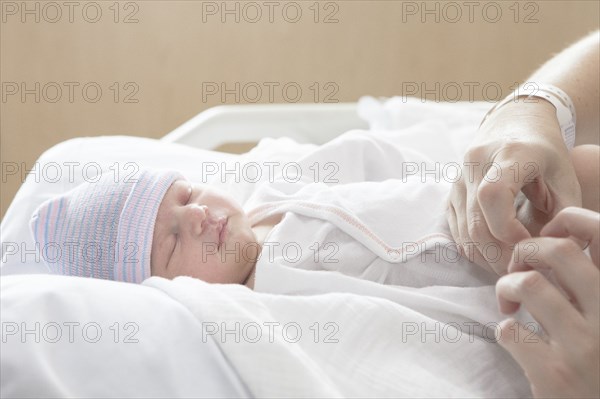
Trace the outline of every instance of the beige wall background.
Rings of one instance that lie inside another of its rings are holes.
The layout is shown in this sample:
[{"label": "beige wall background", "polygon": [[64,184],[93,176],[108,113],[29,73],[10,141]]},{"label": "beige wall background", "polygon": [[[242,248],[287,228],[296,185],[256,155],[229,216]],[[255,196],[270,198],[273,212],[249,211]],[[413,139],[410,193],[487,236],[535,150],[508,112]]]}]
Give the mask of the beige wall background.
[{"label": "beige wall background", "polygon": [[[0,206],[2,216],[23,180],[24,173],[44,150],[59,142],[76,136],[129,135],[159,138],[204,109],[220,104],[355,101],[362,95],[386,96],[411,94],[431,100],[493,100],[502,97],[553,54],[599,25],[599,1],[578,1],[344,1],[155,1],[1,1],[0,76],[2,87],[0,118],[2,176]],[[223,99],[220,94],[222,83],[229,92]],[[9,174],[16,165],[18,174]]]}]

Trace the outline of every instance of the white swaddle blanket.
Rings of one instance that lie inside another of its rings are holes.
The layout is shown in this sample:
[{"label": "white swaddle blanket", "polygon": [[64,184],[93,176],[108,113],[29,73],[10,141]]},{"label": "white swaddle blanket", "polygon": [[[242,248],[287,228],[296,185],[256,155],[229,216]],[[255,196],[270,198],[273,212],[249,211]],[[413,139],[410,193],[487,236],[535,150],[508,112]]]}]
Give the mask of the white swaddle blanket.
[{"label": "white swaddle blanket", "polygon": [[[458,162],[442,158],[430,158],[427,154],[409,147],[412,142],[423,140],[448,149],[452,138],[447,132],[425,124],[401,131],[351,131],[322,146],[298,161],[299,178],[283,174],[272,183],[259,185],[244,205],[253,225],[275,214],[284,214],[285,218],[271,231],[258,264],[259,276],[266,267],[285,266],[289,269],[318,270],[332,270],[351,276],[386,284],[419,287],[435,285],[468,286],[492,285],[497,278],[460,256],[450,234],[446,220],[446,200],[453,180],[460,169]],[[320,167],[332,170],[318,182],[315,171]],[[257,276],[257,290],[268,291]]]}]

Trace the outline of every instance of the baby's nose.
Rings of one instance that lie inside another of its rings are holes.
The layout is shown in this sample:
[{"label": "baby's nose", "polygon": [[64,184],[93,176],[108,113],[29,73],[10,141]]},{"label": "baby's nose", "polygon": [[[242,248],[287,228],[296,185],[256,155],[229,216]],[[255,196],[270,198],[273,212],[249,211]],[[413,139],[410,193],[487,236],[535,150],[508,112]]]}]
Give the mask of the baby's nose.
[{"label": "baby's nose", "polygon": [[188,226],[189,231],[194,235],[201,235],[204,223],[207,218],[208,208],[203,205],[192,204],[185,207],[187,208],[183,215],[184,221],[183,219],[184,224]]}]

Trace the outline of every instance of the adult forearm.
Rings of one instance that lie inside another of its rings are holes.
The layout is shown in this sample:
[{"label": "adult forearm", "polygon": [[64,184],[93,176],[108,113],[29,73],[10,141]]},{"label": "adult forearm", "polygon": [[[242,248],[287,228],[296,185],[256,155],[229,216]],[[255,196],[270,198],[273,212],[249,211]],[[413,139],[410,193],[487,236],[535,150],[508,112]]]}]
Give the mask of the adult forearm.
[{"label": "adult forearm", "polygon": [[596,31],[567,48],[547,62],[528,79],[529,82],[536,82],[554,85],[566,92],[573,101],[576,111],[577,122],[576,133],[576,145],[587,144],[600,144],[600,88],[600,31]]}]

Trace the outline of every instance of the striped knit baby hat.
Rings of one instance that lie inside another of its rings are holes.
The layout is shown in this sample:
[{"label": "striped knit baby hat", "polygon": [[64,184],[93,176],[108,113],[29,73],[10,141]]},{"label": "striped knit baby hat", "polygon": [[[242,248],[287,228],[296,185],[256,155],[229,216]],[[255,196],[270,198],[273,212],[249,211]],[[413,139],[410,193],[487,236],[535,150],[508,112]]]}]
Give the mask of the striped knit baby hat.
[{"label": "striped knit baby hat", "polygon": [[105,174],[94,182],[85,182],[64,194],[46,201],[35,210],[30,222],[30,228],[42,259],[54,273],[66,275],[89,277],[136,283],[140,283],[151,275],[150,268],[150,257],[155,221],[160,204],[166,192],[173,182],[184,177],[175,171],[145,169],[129,180],[117,180],[113,174]]}]

